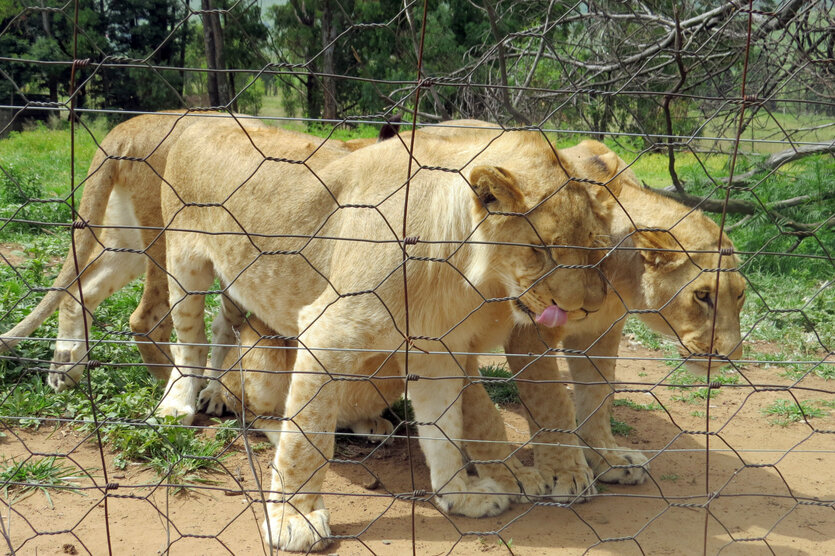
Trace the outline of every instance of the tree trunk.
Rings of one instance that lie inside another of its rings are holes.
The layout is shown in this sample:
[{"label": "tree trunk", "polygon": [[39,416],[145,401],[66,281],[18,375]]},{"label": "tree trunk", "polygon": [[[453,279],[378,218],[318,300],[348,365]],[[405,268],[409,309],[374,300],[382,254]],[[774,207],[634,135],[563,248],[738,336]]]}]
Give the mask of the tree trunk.
[{"label": "tree trunk", "polygon": [[[217,70],[217,64],[215,56],[216,51],[210,13],[203,13],[203,28],[204,48],[208,70],[207,75],[207,90],[209,97],[209,103],[212,107],[221,105],[218,93],[217,73],[213,70]],[[212,4],[211,0],[201,0],[201,6],[202,10],[212,10]]]},{"label": "tree trunk", "polygon": [[[216,12],[211,14],[212,34],[214,39],[215,57],[216,66],[219,71],[217,74],[217,84],[219,104],[227,106],[230,104],[232,97],[230,83],[230,76],[226,71],[226,66],[224,52],[224,45],[223,32],[220,20],[220,14]],[[234,106],[229,108],[234,110]]]},{"label": "tree trunk", "polygon": [[322,22],[323,62],[322,70],[324,74],[322,78],[323,96],[323,118],[332,120],[337,118],[336,87],[333,75],[335,75],[334,50],[332,43],[336,36],[333,20],[333,14],[330,0],[323,1]]}]

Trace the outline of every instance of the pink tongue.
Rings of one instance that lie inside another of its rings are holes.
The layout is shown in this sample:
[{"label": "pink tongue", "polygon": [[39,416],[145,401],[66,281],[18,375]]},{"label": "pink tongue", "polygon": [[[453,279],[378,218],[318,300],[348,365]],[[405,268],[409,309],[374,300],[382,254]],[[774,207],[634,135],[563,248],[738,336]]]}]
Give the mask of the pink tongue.
[{"label": "pink tongue", "polygon": [[567,313],[556,305],[551,305],[544,310],[540,315],[535,318],[536,322],[550,328],[563,325],[567,322]]}]

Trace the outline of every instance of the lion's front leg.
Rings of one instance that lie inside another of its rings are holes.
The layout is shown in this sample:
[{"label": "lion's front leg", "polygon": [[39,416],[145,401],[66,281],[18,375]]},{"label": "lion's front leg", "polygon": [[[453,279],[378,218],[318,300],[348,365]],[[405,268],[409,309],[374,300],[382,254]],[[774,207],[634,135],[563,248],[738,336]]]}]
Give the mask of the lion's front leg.
[{"label": "lion's front leg", "polygon": [[[648,476],[649,462],[645,455],[638,451],[622,448],[616,441],[611,429],[612,404],[614,397],[615,366],[622,324],[613,328],[603,337],[596,336],[587,338],[579,334],[564,339],[564,347],[581,351],[588,349],[588,358],[572,358],[569,362],[572,378],[579,383],[575,386],[575,397],[580,436],[590,448],[585,450],[585,457],[597,477],[603,482],[626,484],[642,484]],[[606,356],[596,360],[595,356]]]},{"label": "lion's front leg", "polygon": [[[458,445],[464,434],[460,395],[463,379],[445,378],[438,380],[418,380],[409,383],[408,390],[418,424],[420,444],[430,469],[431,480],[436,502],[444,512],[473,517],[483,517],[497,515],[509,507],[510,497],[499,483],[490,478],[476,478],[468,476],[462,447]],[[457,366],[448,364],[447,357],[417,355],[415,361],[422,360],[422,364],[413,366],[446,377],[451,377],[461,372]],[[437,362],[431,369],[425,366]],[[418,370],[419,375],[429,374]]]},{"label": "lion's front leg", "polygon": [[546,347],[533,327],[518,327],[512,333],[506,346],[510,368],[516,377],[521,400],[526,409],[534,450],[536,467],[551,484],[550,497],[566,502],[581,502],[596,493],[593,474],[584,457],[580,439],[575,432],[576,427],[574,405],[564,385],[558,383],[559,377],[557,366],[554,358],[525,356],[520,354],[543,353]]},{"label": "lion's front leg", "polygon": [[[541,496],[550,492],[550,485],[536,467],[524,466],[515,455],[515,449],[508,441],[503,420],[482,384],[471,383],[467,385],[462,397],[464,424],[464,436],[467,440],[465,446],[470,460],[474,462],[479,476],[490,478],[498,483],[505,492],[519,492],[514,501],[531,501],[531,497]],[[467,372],[470,376],[478,376],[476,357],[468,357]]]},{"label": "lion's front leg", "polygon": [[279,438],[273,465],[270,497],[263,529],[264,537],[271,545],[282,550],[307,552],[322,550],[331,543],[328,511],[321,494],[324,477],[334,450],[334,436],[341,383],[334,382],[322,368],[336,368],[333,358],[329,358],[327,352],[316,359],[309,352],[301,351],[298,355],[291,380],[285,412],[285,418]]}]

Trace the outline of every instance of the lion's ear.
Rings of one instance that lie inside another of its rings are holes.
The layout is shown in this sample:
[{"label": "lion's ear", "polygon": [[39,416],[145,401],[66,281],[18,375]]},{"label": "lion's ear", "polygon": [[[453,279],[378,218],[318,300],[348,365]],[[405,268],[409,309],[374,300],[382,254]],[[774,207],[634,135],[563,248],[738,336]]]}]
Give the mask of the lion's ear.
[{"label": "lion's ear", "polygon": [[481,208],[502,212],[519,212],[523,210],[525,197],[519,188],[516,180],[512,173],[503,168],[494,166],[477,166],[470,172],[469,181],[477,198]]},{"label": "lion's ear", "polygon": [[687,255],[683,252],[681,247],[669,231],[636,231],[633,235],[633,241],[636,247],[641,249],[640,253],[646,264],[657,270],[670,271],[682,265],[687,259]]},{"label": "lion's ear", "polygon": [[[622,189],[622,181],[619,175],[619,171],[626,166],[618,156],[604,145],[595,141],[588,140],[583,142],[578,146],[577,151],[586,153],[587,155],[572,159],[567,152],[556,151],[562,167],[571,177],[599,182],[599,184],[589,183],[587,186],[593,198],[601,204],[604,212],[611,211],[614,207],[615,203],[614,199],[619,196]],[[594,148],[585,149],[581,146]],[[594,154],[588,155],[589,150]]]}]

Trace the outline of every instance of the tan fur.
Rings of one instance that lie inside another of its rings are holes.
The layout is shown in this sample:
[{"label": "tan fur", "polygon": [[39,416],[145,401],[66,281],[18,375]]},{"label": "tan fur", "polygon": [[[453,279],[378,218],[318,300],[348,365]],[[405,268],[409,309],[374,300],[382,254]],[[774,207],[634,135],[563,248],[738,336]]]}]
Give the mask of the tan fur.
[{"label": "tan fur", "polygon": [[[239,346],[228,353],[223,366],[226,370],[220,378],[225,406],[240,416],[245,423],[264,432],[277,444],[277,433],[281,427],[281,423],[268,417],[283,417],[287,391],[290,385],[290,373],[293,367],[298,346],[297,342],[271,337],[278,335],[254,316],[250,316],[237,329],[239,336]],[[337,419],[337,428],[349,428],[353,432],[379,440],[393,432],[393,424],[379,415],[403,394],[403,380],[398,376],[385,377],[379,375],[370,381],[355,381],[345,385]]]},{"label": "tan fur", "polygon": [[[713,370],[719,361],[738,358],[741,353],[739,314],[744,298],[745,281],[736,271],[738,261],[735,255],[721,257],[722,272],[710,271],[718,266],[719,230],[715,223],[703,214],[641,188],[633,171],[606,146],[594,140],[560,151],[579,173],[605,183],[604,176],[616,170],[614,180],[622,190],[612,225],[612,242],[626,247],[609,256],[603,268],[612,287],[601,310],[565,327],[564,347],[588,355],[568,359],[573,380],[583,383],[613,383],[615,360],[627,310],[651,310],[638,315],[656,330],[679,341],[679,351],[692,369],[705,371],[709,360],[695,355],[714,352]],[[565,389],[553,381],[560,380],[554,361],[544,357],[550,348],[557,347],[560,338],[529,326],[515,329],[505,348],[512,371],[519,379],[520,395],[527,409],[538,470],[553,482],[552,494],[589,492],[588,485],[594,475],[607,482],[640,483],[646,479],[647,459],[640,453],[619,448],[611,431],[610,421],[613,386],[578,384],[575,388],[576,414]],[[475,120],[460,120],[426,128],[424,132],[446,137],[468,136],[486,146],[504,133],[497,125]],[[472,443],[467,449],[482,459],[509,459],[510,448],[501,448],[505,436],[488,437],[478,428],[484,417],[466,415],[472,405],[467,397],[478,395],[465,390],[466,438],[493,440],[497,443]],[[590,447],[581,458],[579,449],[561,448],[559,444]],[[723,235],[721,247],[733,250],[730,240]],[[670,231],[636,231],[633,225]],[[697,298],[710,296],[713,307]],[[549,433],[545,429],[570,430],[566,433]],[[478,373],[474,365],[467,370],[472,377]]]},{"label": "tan fur", "polygon": [[[519,377],[520,396],[531,413],[527,416],[536,442],[558,442],[592,447],[584,451],[594,475],[603,481],[631,484],[644,482],[649,464],[644,454],[618,447],[610,427],[611,406],[614,395],[615,361],[627,310],[651,310],[639,316],[656,330],[679,341],[680,351],[692,368],[706,370],[708,361],[693,354],[717,353],[711,368],[715,373],[723,360],[739,358],[741,351],[739,315],[744,299],[745,281],[736,271],[738,261],[735,255],[718,256],[719,230],[716,224],[701,213],[641,188],[631,170],[602,143],[586,141],[562,152],[581,173],[599,165],[592,157],[597,156],[609,166],[616,158],[622,189],[618,200],[623,208],[614,210],[612,241],[626,248],[615,252],[605,263],[604,270],[612,288],[600,310],[565,327],[562,347],[587,355],[568,359],[575,390],[576,416],[564,388],[555,382],[559,378],[554,360],[543,357],[559,341],[530,326],[516,328],[505,348],[512,371]],[[536,466],[546,477],[552,475],[557,486],[565,477],[565,469],[584,467],[577,451],[535,445]],[[507,457],[495,444],[482,444],[484,459]],[[640,228],[658,228],[669,231],[634,231],[633,222]],[[723,235],[720,246],[733,250],[730,240]],[[550,428],[572,431],[565,434],[544,433]],[[467,431],[467,438],[483,438],[475,432]],[[466,416],[468,406],[465,402],[465,422],[478,422]],[[713,307],[698,297],[710,296]],[[714,271],[721,263],[722,273]],[[567,477],[578,477],[576,470]]]},{"label": "tan fur", "polygon": [[[114,127],[101,142],[92,160],[78,209],[79,220],[88,224],[85,229],[75,232],[76,252],[70,250],[63,266],[50,291],[27,317],[6,334],[12,337],[27,337],[60,306],[58,337],[48,382],[57,392],[76,384],[82,374],[87,355],[83,339],[85,327],[77,284],[81,281],[88,329],[91,323],[91,315],[102,301],[144,272],[153,287],[145,289],[139,306],[130,318],[131,330],[140,338],[139,349],[152,374],[159,378],[168,378],[172,359],[167,345],[172,327],[168,311],[167,281],[164,268],[165,246],[159,230],[162,224],[159,201],[159,189],[169,150],[186,128],[198,121],[211,128],[230,125],[252,129],[264,126],[258,120],[212,113],[164,112],[134,117]],[[0,351],[13,347],[19,340],[2,340]],[[81,279],[75,266],[77,256]]]},{"label": "tan fur", "polygon": [[[287,550],[318,550],[328,545],[328,514],[316,493],[320,487],[333,447],[334,431],[345,395],[346,378],[410,373],[421,378],[408,384],[438,506],[448,511],[473,516],[495,515],[509,504],[501,485],[490,478],[470,478],[455,439],[463,438],[460,396],[469,363],[463,354],[503,344],[515,324],[531,323],[531,317],[515,302],[489,300],[515,299],[537,314],[554,302],[576,319],[599,308],[606,293],[600,273],[572,267],[596,262],[599,254],[585,249],[530,247],[558,245],[593,246],[606,234],[612,196],[568,180],[562,168],[571,168],[540,136],[509,132],[485,150],[466,138],[459,140],[423,134],[416,143],[405,233],[421,240],[406,248],[409,304],[407,327],[402,275],[403,249],[400,243],[409,156],[399,140],[389,141],[357,151],[312,174],[308,168],[284,162],[265,164],[238,130],[226,130],[211,137],[237,164],[221,164],[189,146],[189,129],[170,154],[182,163],[167,169],[161,204],[166,222],[172,315],[182,345],[159,413],[192,417],[198,381],[191,375],[206,355],[201,295],[216,274],[228,285],[228,296],[287,337],[297,337],[306,348],[297,353],[285,406],[285,418],[274,463],[271,499],[282,498],[289,504],[270,504],[264,532],[271,543]],[[405,330],[411,335],[408,365],[403,352]],[[437,166],[457,168],[460,172],[429,170]],[[300,156],[288,148],[284,160]],[[211,230],[213,235],[176,230]]]}]

